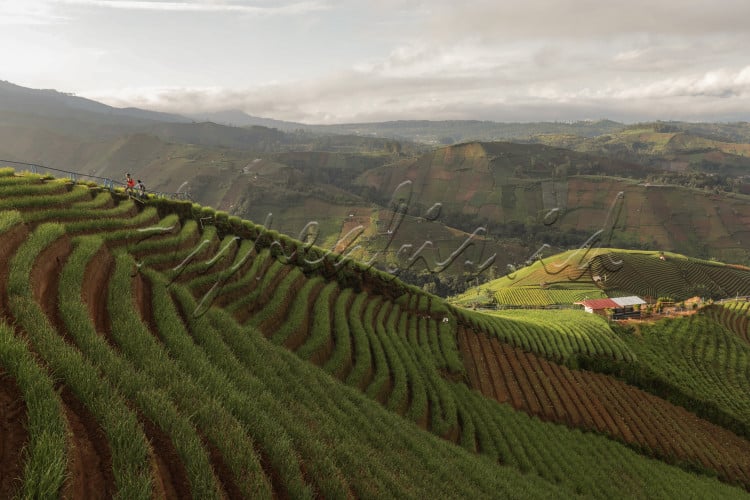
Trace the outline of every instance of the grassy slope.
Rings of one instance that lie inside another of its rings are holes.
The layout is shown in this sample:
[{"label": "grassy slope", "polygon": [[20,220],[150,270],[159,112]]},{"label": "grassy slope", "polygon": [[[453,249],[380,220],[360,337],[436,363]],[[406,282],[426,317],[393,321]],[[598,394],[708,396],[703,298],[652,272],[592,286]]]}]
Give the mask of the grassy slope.
[{"label": "grassy slope", "polygon": [[[635,495],[673,496],[687,488],[697,496],[740,495],[740,491],[643,457],[607,439],[536,420],[492,402],[488,402],[459,383],[449,387],[474,423],[477,433],[486,432],[483,421],[494,422],[494,434],[505,425],[509,431],[492,437],[498,447],[502,440],[513,439],[505,466],[487,458],[492,457],[485,437],[468,435],[468,421],[464,420],[462,444],[481,455],[471,454],[421,429],[292,354],[268,341],[253,326],[242,327],[217,309],[201,320],[179,312],[181,307],[195,311],[195,297],[174,295],[170,300],[159,273],[150,270],[144,274],[152,283],[154,324],[139,321],[136,301],[128,284],[135,263],[120,242],[115,252],[116,266],[110,277],[112,339],[119,348],[111,349],[90,325],[92,347],[113,360],[100,365],[102,382],[121,397],[152,415],[165,428],[196,425],[197,432],[215,443],[229,461],[229,449],[221,448],[221,436],[212,437],[209,415],[235,421],[261,451],[260,461],[271,469],[262,471],[276,492],[307,494],[418,497],[568,496],[575,493],[609,497],[627,491]],[[32,340],[31,349],[40,353],[42,344],[59,334],[29,293],[27,277],[38,252],[50,245],[66,230],[60,225],[47,225],[32,232],[13,260],[10,291],[18,297],[11,304],[14,314],[26,318],[24,327]],[[61,343],[44,356],[47,365],[66,367],[74,371],[54,370],[63,384],[73,383],[76,363],[97,364],[108,358],[93,358],[93,351],[83,350],[84,361],[73,355],[69,347]],[[182,462],[194,464],[192,487],[223,490],[211,481],[212,473],[192,452],[190,446],[201,446],[193,438],[180,448]],[[174,413],[174,424],[157,416],[160,403]],[[19,217],[3,216],[3,233],[19,224]],[[184,213],[184,206],[160,203],[162,218],[173,209]],[[188,400],[206,402],[192,413]],[[190,249],[172,254],[178,264]],[[85,391],[78,395],[86,405],[89,396]],[[184,413],[191,414],[192,422],[183,422]],[[618,481],[610,481],[614,471],[619,471]],[[289,447],[277,448],[280,437]],[[436,302],[429,309],[446,310]],[[122,375],[135,368],[134,378]],[[25,476],[29,484],[37,480],[35,476]],[[103,235],[112,236],[112,223]],[[183,435],[172,429],[173,440]],[[70,224],[68,231],[85,224]],[[144,394],[133,382],[143,384]],[[246,402],[247,393],[256,395]]]}]

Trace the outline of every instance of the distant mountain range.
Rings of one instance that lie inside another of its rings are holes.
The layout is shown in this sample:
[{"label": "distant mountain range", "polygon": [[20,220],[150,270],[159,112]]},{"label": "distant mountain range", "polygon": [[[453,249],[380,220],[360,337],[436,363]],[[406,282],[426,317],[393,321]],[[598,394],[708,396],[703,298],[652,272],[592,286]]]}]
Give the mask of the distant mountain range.
[{"label": "distant mountain range", "polygon": [[64,116],[81,113],[94,113],[114,118],[147,120],[151,121],[185,123],[192,121],[188,118],[174,114],[151,111],[132,107],[124,108],[116,108],[96,101],[49,89],[32,89],[16,85],[6,81],[0,81],[0,111],[5,111],[29,113],[57,116]]},{"label": "distant mountain range", "polygon": [[[117,108],[55,90],[34,90],[0,81],[0,159],[41,164],[54,168],[116,179],[128,172],[145,179],[149,189],[167,192],[188,189],[195,201],[259,223],[273,212],[273,229],[295,236],[311,219],[317,221],[324,246],[330,247],[359,224],[369,228],[362,237],[374,249],[387,237],[389,210],[394,193],[405,179],[413,182],[406,228],[390,239],[393,248],[429,241],[435,245],[434,261],[443,261],[478,226],[489,228],[486,254],[498,254],[497,269],[526,258],[543,242],[562,250],[581,243],[604,224],[619,192],[625,193],[623,212],[610,243],[627,248],[671,251],[743,264],[750,264],[750,233],[746,229],[750,212],[750,124],[663,122],[629,125],[607,120],[569,123],[501,123],[481,121],[400,121],[358,124],[312,125],[255,117],[238,110],[184,116],[132,108]],[[438,204],[442,209],[437,220],[424,218]],[[551,213],[557,214],[554,226],[541,219]]]}]

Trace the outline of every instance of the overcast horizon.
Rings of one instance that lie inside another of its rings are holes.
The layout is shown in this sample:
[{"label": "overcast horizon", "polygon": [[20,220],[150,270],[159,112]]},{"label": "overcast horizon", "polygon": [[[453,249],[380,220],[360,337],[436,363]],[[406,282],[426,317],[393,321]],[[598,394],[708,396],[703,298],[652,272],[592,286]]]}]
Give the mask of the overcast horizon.
[{"label": "overcast horizon", "polygon": [[392,0],[376,2],[332,0],[31,0],[0,0],[0,25],[9,44],[0,54],[0,79],[31,88],[52,88],[113,105],[187,114],[238,109],[255,116],[313,124],[325,124],[420,119],[432,120],[561,121],[610,119],[625,122],[657,120],[750,121],[750,29],[750,1],[726,0],[720,4],[697,0],[631,1],[626,4],[583,0],[531,0],[523,3],[471,0],[467,2]]}]

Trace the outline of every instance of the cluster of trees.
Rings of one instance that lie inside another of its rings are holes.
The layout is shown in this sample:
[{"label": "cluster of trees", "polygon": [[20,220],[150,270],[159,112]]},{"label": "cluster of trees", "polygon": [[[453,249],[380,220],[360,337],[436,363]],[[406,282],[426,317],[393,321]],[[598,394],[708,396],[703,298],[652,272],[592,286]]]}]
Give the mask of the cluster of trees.
[{"label": "cluster of trees", "polygon": [[647,177],[646,181],[655,184],[667,184],[709,190],[727,192],[744,192],[746,184],[741,178],[720,174],[700,172],[688,172],[684,173],[674,172],[661,172]]},{"label": "cluster of trees", "polygon": [[405,282],[418,287],[428,292],[441,297],[447,297],[460,294],[472,287],[485,283],[495,278],[494,268],[491,269],[478,275],[476,274],[458,274],[438,273],[423,271],[416,271],[409,269],[403,270],[399,272],[398,277]]}]

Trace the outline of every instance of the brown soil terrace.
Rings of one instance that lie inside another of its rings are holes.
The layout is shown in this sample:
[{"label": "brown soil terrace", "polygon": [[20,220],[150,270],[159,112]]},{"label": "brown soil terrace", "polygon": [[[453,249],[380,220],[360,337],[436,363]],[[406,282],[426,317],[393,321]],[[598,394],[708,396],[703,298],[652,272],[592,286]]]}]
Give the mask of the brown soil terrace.
[{"label": "brown soil terrace", "polygon": [[72,449],[68,451],[70,475],[63,486],[62,493],[62,498],[74,498],[103,499],[112,498],[115,492],[114,478],[112,470],[112,459],[109,444],[103,431],[92,414],[73,394],[67,386],[60,387],[67,422],[73,436]]},{"label": "brown soil terrace", "polygon": [[716,471],[720,479],[731,482],[740,482],[750,490],[750,442],[725,429],[700,418],[682,408],[611,377],[582,370],[572,370],[479,333],[460,327],[458,340],[471,387],[478,390],[484,395],[545,420],[583,429],[597,431],[652,454],[668,462],[685,462]]},{"label": "brown soil terrace", "polygon": [[[110,498],[115,491],[110,448],[104,432],[92,414],[75,396],[67,386],[62,385],[58,388],[61,395],[69,432],[68,467],[68,475],[62,489],[62,496],[66,498]],[[60,273],[71,251],[70,239],[66,236],[59,238],[40,253],[34,264],[30,278],[33,294],[52,325],[69,343],[74,344],[61,318],[58,306]]]},{"label": "brown soil terrace", "polygon": [[113,270],[114,260],[107,247],[103,246],[87,264],[82,285],[81,300],[87,305],[90,317],[94,323],[96,332],[104,337],[112,349],[118,351],[119,347],[112,337],[111,323],[107,305],[107,298],[109,281]]}]

